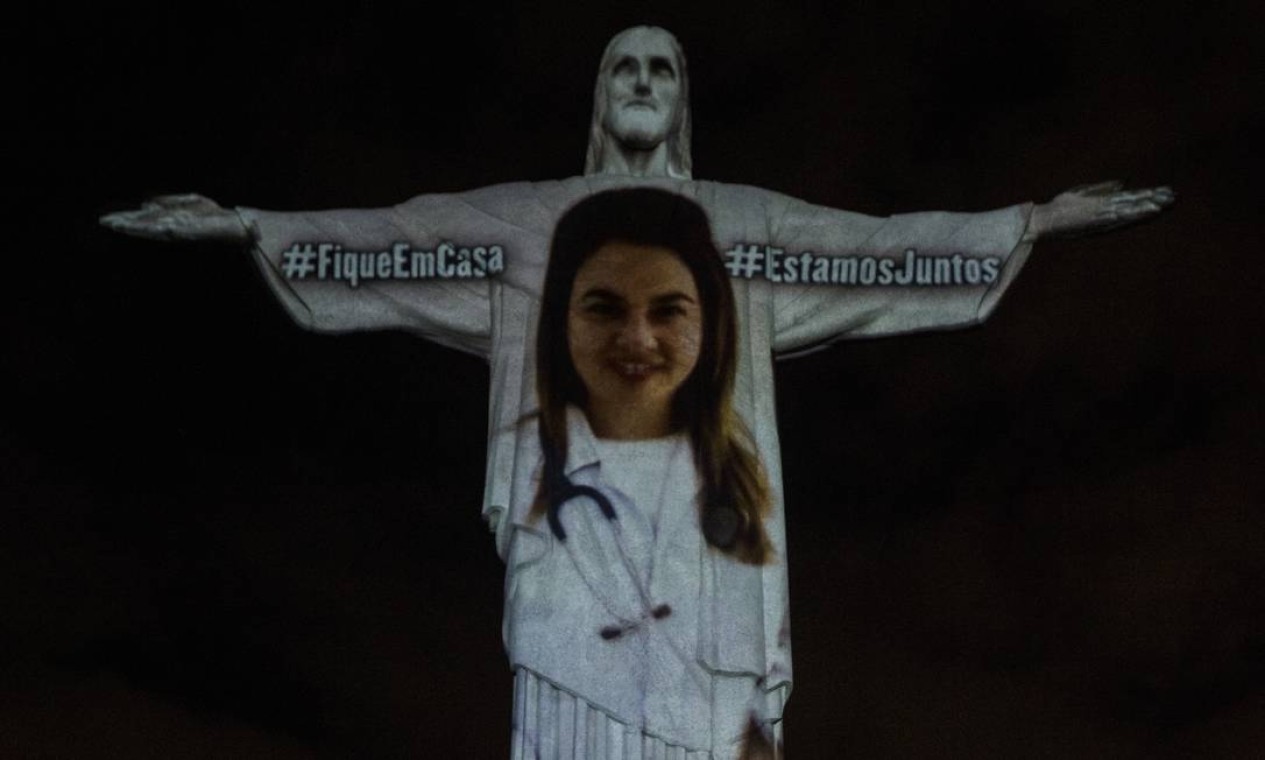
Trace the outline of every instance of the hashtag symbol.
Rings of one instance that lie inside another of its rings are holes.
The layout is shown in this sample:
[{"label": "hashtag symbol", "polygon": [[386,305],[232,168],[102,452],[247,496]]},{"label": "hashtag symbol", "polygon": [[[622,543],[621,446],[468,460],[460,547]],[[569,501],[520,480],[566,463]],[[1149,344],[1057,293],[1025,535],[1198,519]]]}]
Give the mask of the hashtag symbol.
[{"label": "hashtag symbol", "polygon": [[316,254],[312,243],[304,244],[294,243],[291,247],[283,252],[283,274],[288,279],[303,279],[315,269],[313,261]]},{"label": "hashtag symbol", "polygon": [[732,277],[752,278],[756,273],[762,271],[765,257],[765,253],[760,246],[749,244],[738,244],[732,249],[724,253],[727,258],[725,265]]}]

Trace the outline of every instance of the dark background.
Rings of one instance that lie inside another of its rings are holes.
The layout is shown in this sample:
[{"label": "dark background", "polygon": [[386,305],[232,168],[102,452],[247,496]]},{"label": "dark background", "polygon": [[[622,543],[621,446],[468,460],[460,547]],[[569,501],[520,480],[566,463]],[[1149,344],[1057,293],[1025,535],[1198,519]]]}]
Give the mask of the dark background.
[{"label": "dark background", "polygon": [[501,565],[480,520],[488,382],[481,361],[398,333],[321,337],[293,327],[242,252],[220,245],[167,245],[124,238],[99,229],[94,218],[159,193],[197,190],[226,204],[285,209],[388,205],[413,195],[580,173],[598,56],[610,35],[631,23],[659,23],[678,34],[690,59],[697,178],[753,184],[831,206],[869,213],[992,209],[1104,178],[1177,188],[1178,205],[1154,222],[1098,238],[1042,244],[988,325],[967,331],[845,344],[778,366],[778,409],[783,442],[797,680],[785,718],[793,758],[1021,757],[1122,758],[1252,757],[1265,742],[1265,480],[1262,476],[1262,261],[1259,45],[1262,14],[1251,4],[1072,2],[988,4],[719,3],[695,10],[575,10],[554,1],[524,9],[458,2],[440,15],[363,10],[254,13],[222,6],[152,12],[138,7],[33,11],[10,26],[30,53],[13,56],[8,104],[10,187],[25,199],[6,220],[3,374],[11,380],[0,420],[0,750],[2,758],[506,757],[512,681],[500,646]]}]

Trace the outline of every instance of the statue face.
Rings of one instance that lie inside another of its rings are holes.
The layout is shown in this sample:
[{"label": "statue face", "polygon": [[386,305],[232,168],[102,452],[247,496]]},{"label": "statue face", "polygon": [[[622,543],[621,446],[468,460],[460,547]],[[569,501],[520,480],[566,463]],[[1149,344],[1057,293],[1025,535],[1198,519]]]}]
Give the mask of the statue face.
[{"label": "statue face", "polygon": [[606,79],[606,98],[603,129],[622,145],[639,150],[652,150],[666,140],[676,118],[680,96],[680,66],[668,36],[659,29],[635,28],[625,33],[615,42],[608,58],[608,67],[601,73]]},{"label": "statue face", "polygon": [[692,273],[673,251],[666,248],[613,241],[602,246],[578,269],[568,309],[568,344],[573,364],[587,391],[589,416],[604,417],[609,409],[634,410],[646,419],[667,419],[674,394],[688,378],[699,360],[702,332],[702,315],[699,295]]}]

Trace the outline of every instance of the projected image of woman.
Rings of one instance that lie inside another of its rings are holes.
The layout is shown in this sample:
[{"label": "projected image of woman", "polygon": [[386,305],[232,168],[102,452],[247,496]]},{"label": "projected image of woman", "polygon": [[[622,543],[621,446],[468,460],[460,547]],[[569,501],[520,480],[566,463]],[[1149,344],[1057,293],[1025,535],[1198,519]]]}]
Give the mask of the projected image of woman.
[{"label": "projected image of woman", "polygon": [[[765,720],[763,677],[754,673],[720,673],[706,666],[699,625],[717,595],[705,591],[707,567],[714,557],[755,569],[775,559],[762,521],[769,508],[769,484],[741,420],[732,408],[737,357],[734,305],[729,279],[700,206],[666,191],[643,188],[598,193],[574,205],[555,227],[537,331],[537,425],[541,454],[530,528],[515,535],[507,584],[507,641],[516,673],[514,728],[515,756],[616,757],[636,756],[772,757],[771,731]],[[762,626],[763,612],[758,599],[745,611],[754,630]]]}]

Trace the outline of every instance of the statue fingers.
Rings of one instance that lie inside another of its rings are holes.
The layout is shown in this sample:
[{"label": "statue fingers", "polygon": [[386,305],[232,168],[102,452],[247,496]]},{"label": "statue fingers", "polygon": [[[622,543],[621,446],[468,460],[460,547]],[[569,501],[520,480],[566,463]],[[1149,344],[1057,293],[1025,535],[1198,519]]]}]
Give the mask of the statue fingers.
[{"label": "statue fingers", "polygon": [[1156,214],[1163,210],[1165,206],[1147,197],[1126,202],[1114,203],[1100,209],[1095,216],[1094,227],[1101,231],[1104,231],[1143,220]]},{"label": "statue fingers", "polygon": [[158,198],[137,210],[110,213],[99,217],[99,223],[114,231],[143,238],[165,241],[216,239],[234,240],[245,239],[247,232],[235,215],[218,207],[208,208],[197,206],[185,208],[161,205]]},{"label": "statue fingers", "polygon": [[1171,203],[1174,198],[1172,188],[1163,187],[1159,188],[1148,188],[1114,193],[1109,199],[1111,203],[1127,203],[1147,201],[1152,201],[1160,203]]},{"label": "statue fingers", "polygon": [[137,211],[117,212],[99,217],[99,223],[116,232],[150,239],[161,240],[170,239],[170,234],[161,217],[156,217],[146,209]]},{"label": "statue fingers", "polygon": [[1150,189],[1151,199],[1162,207],[1168,206],[1175,202],[1176,195],[1172,188],[1167,186],[1162,186]]},{"label": "statue fingers", "polygon": [[195,193],[182,193],[157,196],[149,199],[142,204],[141,211],[163,213],[178,210],[187,210],[196,213],[200,212],[205,213],[221,211],[222,207],[212,199]]},{"label": "statue fingers", "polygon": [[98,219],[99,224],[113,230],[119,231],[123,231],[128,223],[128,217],[135,212],[115,212],[107,214],[101,215]]},{"label": "statue fingers", "polygon": [[1066,192],[1081,195],[1099,196],[1117,192],[1123,189],[1123,182],[1116,180],[1111,180],[1077,186]]},{"label": "statue fingers", "polygon": [[140,228],[148,226],[147,220],[150,216],[148,209],[142,208],[141,210],[121,211],[103,215],[99,218],[99,222],[110,229],[122,232],[133,232]]},{"label": "statue fingers", "polygon": [[1120,209],[1141,208],[1148,210],[1148,213],[1159,210],[1172,204],[1175,200],[1175,195],[1170,187],[1158,187],[1122,192],[1116,192],[1106,199],[1109,207]]},{"label": "statue fingers", "polygon": [[1120,221],[1122,212],[1121,208],[1113,206],[1104,206],[1096,211],[1094,215],[1094,226],[1098,227],[1114,225]]},{"label": "statue fingers", "polygon": [[1125,205],[1141,201],[1150,197],[1150,190],[1141,190],[1139,191],[1123,191],[1114,193],[1106,199],[1111,205]]},{"label": "statue fingers", "polygon": [[1172,203],[1174,199],[1171,193],[1165,194],[1157,194],[1154,190],[1147,190],[1121,194],[1112,198],[1110,207],[1123,213],[1131,213],[1137,211],[1147,214],[1156,213]]},{"label": "statue fingers", "polygon": [[155,197],[149,202],[168,207],[178,207],[195,206],[208,204],[219,205],[210,199],[197,193],[180,193],[178,194],[168,194]]},{"label": "statue fingers", "polygon": [[1122,217],[1129,220],[1135,220],[1143,218],[1159,213],[1164,207],[1151,200],[1147,199],[1131,205],[1122,209],[1121,214]]}]

